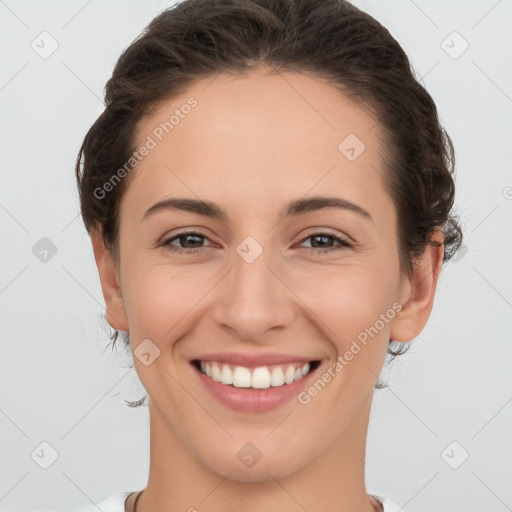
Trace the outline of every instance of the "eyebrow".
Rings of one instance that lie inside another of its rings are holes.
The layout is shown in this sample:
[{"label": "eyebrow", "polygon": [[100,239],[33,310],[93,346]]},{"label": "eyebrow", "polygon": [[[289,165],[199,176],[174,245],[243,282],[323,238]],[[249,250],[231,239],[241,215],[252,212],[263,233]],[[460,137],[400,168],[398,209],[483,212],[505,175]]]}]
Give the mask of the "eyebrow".
[{"label": "eyebrow", "polygon": [[[357,204],[345,199],[336,197],[315,196],[313,197],[303,198],[291,201],[281,212],[280,216],[298,216],[310,212],[328,208],[337,208],[354,212],[371,221],[373,220],[369,212]],[[164,200],[157,202],[146,211],[141,220],[148,218],[159,212],[166,211],[180,210],[205,216],[224,221],[228,218],[227,212],[215,203],[210,201],[187,198],[169,198]]]}]

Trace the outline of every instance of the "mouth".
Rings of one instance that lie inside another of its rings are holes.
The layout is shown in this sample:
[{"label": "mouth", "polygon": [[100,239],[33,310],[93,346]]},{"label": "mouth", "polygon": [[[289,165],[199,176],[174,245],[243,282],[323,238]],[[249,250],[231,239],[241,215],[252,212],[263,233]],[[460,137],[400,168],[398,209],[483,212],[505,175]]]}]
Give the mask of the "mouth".
[{"label": "mouth", "polygon": [[190,362],[198,372],[211,381],[232,388],[242,388],[255,391],[286,387],[302,380],[313,372],[320,364],[321,360],[313,360],[306,362],[302,361],[262,366],[251,368],[239,365],[235,365],[217,361],[203,361],[195,359]]}]

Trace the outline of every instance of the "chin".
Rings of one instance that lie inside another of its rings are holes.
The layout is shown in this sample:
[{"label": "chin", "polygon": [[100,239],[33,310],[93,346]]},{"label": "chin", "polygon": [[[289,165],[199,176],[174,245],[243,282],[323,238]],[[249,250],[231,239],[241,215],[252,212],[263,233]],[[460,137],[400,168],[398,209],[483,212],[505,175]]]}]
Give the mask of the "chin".
[{"label": "chin", "polygon": [[286,478],[302,468],[307,462],[295,460],[292,455],[288,457],[279,450],[275,449],[272,457],[266,457],[263,453],[260,459],[254,463],[248,462],[247,465],[243,462],[245,452],[239,454],[235,453],[233,457],[225,457],[223,461],[219,464],[219,460],[202,460],[202,464],[208,467],[211,471],[229,479],[230,480],[243,483],[258,483],[269,482]]}]

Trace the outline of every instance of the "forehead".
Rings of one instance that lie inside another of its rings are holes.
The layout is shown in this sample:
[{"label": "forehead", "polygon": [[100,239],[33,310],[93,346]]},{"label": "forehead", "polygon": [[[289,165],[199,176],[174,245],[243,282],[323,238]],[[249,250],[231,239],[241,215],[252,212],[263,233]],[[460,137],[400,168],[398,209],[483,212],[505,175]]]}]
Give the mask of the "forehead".
[{"label": "forehead", "polygon": [[303,73],[289,72],[270,73],[267,68],[240,76],[221,74],[196,81],[182,93],[160,104],[159,108],[141,122],[138,128],[136,149],[145,144],[152,147],[137,165],[122,203],[132,203],[131,209],[140,217],[143,213],[142,209],[166,195],[196,196],[220,202],[228,201],[242,208],[265,197],[269,204],[307,194],[309,190],[316,194],[338,192],[342,195],[350,194],[352,199],[367,204],[384,193],[382,178],[384,171],[380,150],[379,127],[369,112],[351,101],[330,84],[318,78]]}]

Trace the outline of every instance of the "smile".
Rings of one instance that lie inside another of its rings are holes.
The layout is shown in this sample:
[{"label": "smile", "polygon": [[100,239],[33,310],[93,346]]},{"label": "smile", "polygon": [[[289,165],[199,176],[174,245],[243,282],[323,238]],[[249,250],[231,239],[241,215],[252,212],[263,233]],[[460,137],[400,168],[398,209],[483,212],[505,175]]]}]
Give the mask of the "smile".
[{"label": "smile", "polygon": [[195,358],[190,360],[191,366],[203,390],[219,404],[235,411],[249,413],[267,413],[294,400],[309,384],[322,362],[321,360],[309,360],[305,357],[273,353],[247,354],[225,353],[219,354],[210,354],[206,357]]},{"label": "smile", "polygon": [[284,364],[273,365],[250,368],[212,361],[199,361],[195,360],[194,364],[199,371],[216,382],[226,385],[239,388],[268,389],[272,387],[278,387],[291,384],[296,381],[300,380],[308,374],[320,362],[314,361],[305,363],[301,362],[292,362]]}]

